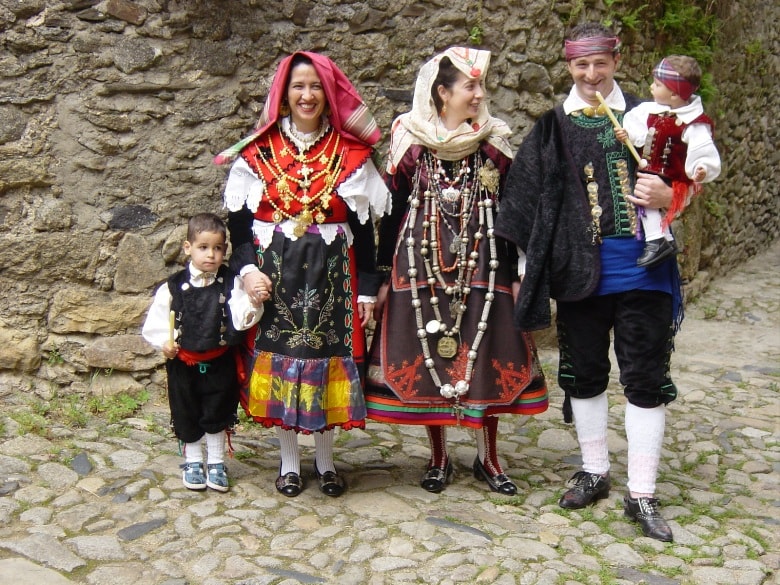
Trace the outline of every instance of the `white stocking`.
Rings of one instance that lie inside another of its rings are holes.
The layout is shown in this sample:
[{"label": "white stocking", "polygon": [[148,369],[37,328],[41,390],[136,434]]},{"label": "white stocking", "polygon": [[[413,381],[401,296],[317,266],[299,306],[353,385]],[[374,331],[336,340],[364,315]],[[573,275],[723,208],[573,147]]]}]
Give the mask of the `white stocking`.
[{"label": "white stocking", "polygon": [[574,421],[583,461],[583,470],[587,472],[604,475],[608,472],[610,467],[607,439],[608,403],[607,394],[603,392],[597,396],[585,399],[571,398],[571,404]]},{"label": "white stocking", "polygon": [[641,220],[643,229],[645,236],[645,241],[655,240],[664,237],[668,240],[672,241],[673,237],[668,227],[664,228],[662,226],[662,217],[661,212],[657,209],[651,209],[645,208],[645,212]]},{"label": "white stocking", "polygon": [[300,456],[298,446],[297,433],[291,429],[286,430],[277,426],[277,433],[280,443],[280,455],[281,459],[280,476],[292,472],[300,475]]},{"label": "white stocking", "polygon": [[321,433],[317,432],[314,433],[315,447],[315,462],[318,471],[322,474],[328,471],[335,471],[335,467],[333,457],[334,429],[330,429]]},{"label": "white stocking", "polygon": [[665,424],[665,406],[661,405],[653,408],[641,408],[629,403],[626,407],[625,416],[625,426],[628,444],[628,488],[632,497],[652,497],[655,492],[656,480],[664,434]]},{"label": "white stocking", "polygon": [[194,442],[184,444],[184,450],[185,460],[187,463],[192,462],[203,462],[203,456],[201,446],[202,438]]},{"label": "white stocking", "polygon": [[217,433],[206,433],[206,443],[207,463],[209,464],[224,463],[224,458],[226,438],[226,431],[221,431]]}]

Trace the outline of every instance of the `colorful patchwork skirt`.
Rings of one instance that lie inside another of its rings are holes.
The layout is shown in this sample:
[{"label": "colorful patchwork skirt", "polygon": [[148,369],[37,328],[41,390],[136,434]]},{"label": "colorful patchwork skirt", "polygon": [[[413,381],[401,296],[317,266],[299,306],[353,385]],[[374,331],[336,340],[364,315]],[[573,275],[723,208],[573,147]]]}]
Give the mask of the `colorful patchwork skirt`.
[{"label": "colorful patchwork skirt", "polygon": [[272,279],[272,298],[264,304],[264,313],[253,336],[254,346],[251,350],[247,381],[241,392],[241,404],[248,416],[267,427],[277,426],[306,433],[325,430],[339,426],[346,429],[365,426],[366,409],[362,389],[365,347],[363,332],[357,317],[355,263],[345,235],[340,234],[329,244],[319,234],[309,232],[294,241],[276,231],[269,246],[260,253],[260,268]]}]

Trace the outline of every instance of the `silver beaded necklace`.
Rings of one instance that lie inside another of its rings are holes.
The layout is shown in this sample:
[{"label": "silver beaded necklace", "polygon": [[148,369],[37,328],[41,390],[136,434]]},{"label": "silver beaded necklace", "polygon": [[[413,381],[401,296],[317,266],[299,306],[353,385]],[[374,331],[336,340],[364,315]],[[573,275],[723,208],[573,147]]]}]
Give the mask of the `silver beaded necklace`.
[{"label": "silver beaded necklace", "polygon": [[[428,151],[417,169],[413,181],[414,185],[410,200],[410,208],[404,227],[409,266],[408,273],[417,330],[426,368],[443,398],[454,398],[456,411],[460,412],[459,398],[468,392],[479,347],[487,328],[489,314],[495,295],[495,276],[499,263],[493,228],[494,220],[494,194],[486,189],[485,182],[496,185],[498,181],[484,181],[485,173],[498,173],[490,160],[483,166],[478,155],[474,157],[474,173],[468,165],[468,158],[461,162],[461,168],[455,180],[448,180],[439,161]],[[441,358],[452,359],[457,355],[458,347],[456,336],[460,336],[462,319],[468,308],[467,301],[474,272],[478,264],[480,243],[484,237],[488,237],[488,246],[490,254],[487,292],[475,335],[468,353],[464,377],[452,383],[443,383],[436,368],[429,343],[429,336],[440,334],[436,349]],[[424,276],[431,292],[429,301],[434,317],[426,321],[423,315],[423,303],[417,287],[419,273],[415,258],[416,241],[414,233],[418,213],[422,213],[423,233],[419,243],[419,253],[423,260]],[[449,251],[457,257],[452,267],[443,267],[440,248],[442,223],[452,232],[453,238]],[[443,319],[436,291],[437,284],[450,300],[450,317],[453,323],[449,329]],[[478,226],[472,237],[468,228],[476,203]],[[428,187],[420,194],[420,183],[423,170],[428,178]],[[443,272],[457,271],[453,283],[446,282]],[[446,220],[447,215],[454,221]]]}]

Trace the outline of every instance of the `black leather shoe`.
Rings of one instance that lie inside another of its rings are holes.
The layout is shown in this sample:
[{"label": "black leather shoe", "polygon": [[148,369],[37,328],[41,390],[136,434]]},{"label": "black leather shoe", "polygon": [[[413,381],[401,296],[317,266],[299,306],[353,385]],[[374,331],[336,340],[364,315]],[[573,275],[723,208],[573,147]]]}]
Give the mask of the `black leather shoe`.
[{"label": "black leather shoe", "polygon": [[278,477],[275,483],[276,488],[278,492],[288,497],[294,497],[299,495],[303,488],[303,483],[298,473],[289,472]]},{"label": "black leather shoe", "polygon": [[495,475],[490,474],[478,457],[474,461],[473,467],[474,477],[479,480],[485,481],[493,492],[497,492],[506,495],[511,496],[517,494],[517,487],[503,472]]},{"label": "black leather shoe", "polygon": [[652,268],[659,264],[671,256],[677,253],[676,245],[662,237],[652,240],[647,241],[642,254],[637,261],[637,266],[648,268]]},{"label": "black leather shoe", "polygon": [[320,491],[324,494],[331,497],[338,497],[344,493],[346,486],[344,479],[334,471],[327,471],[321,474],[318,470],[315,462],[314,469],[315,475],[318,479],[320,484]]},{"label": "black leather shoe", "polygon": [[660,514],[659,507],[659,502],[657,499],[648,497],[641,497],[634,499],[627,495],[624,498],[624,512],[625,516],[639,523],[645,536],[664,542],[673,542],[673,535],[670,527]]},{"label": "black leather shoe", "polygon": [[583,508],[599,499],[608,497],[611,485],[609,475],[603,476],[599,474],[591,473],[583,471],[578,471],[569,481],[570,488],[563,494],[559,500],[559,507],[567,509],[579,509]]},{"label": "black leather shoe", "polygon": [[427,491],[433,493],[438,493],[442,491],[446,484],[450,482],[454,471],[452,464],[449,460],[445,469],[438,467],[429,467],[423,476],[420,483],[421,487]]}]

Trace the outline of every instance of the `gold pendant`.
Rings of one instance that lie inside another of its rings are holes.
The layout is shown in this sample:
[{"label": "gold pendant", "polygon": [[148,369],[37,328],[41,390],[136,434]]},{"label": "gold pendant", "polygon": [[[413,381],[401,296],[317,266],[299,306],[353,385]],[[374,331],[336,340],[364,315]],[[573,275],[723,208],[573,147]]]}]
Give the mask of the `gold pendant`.
[{"label": "gold pendant", "polygon": [[448,336],[444,336],[440,338],[437,344],[437,352],[442,358],[449,359],[453,358],[457,353],[457,343],[454,337]]},{"label": "gold pendant", "polygon": [[293,234],[298,238],[301,238],[306,232],[307,228],[308,227],[300,223],[297,223],[293,230]]},{"label": "gold pendant", "polygon": [[500,174],[492,160],[488,159],[480,170],[479,175],[480,181],[483,187],[490,193],[497,193],[499,188],[500,180]]}]

